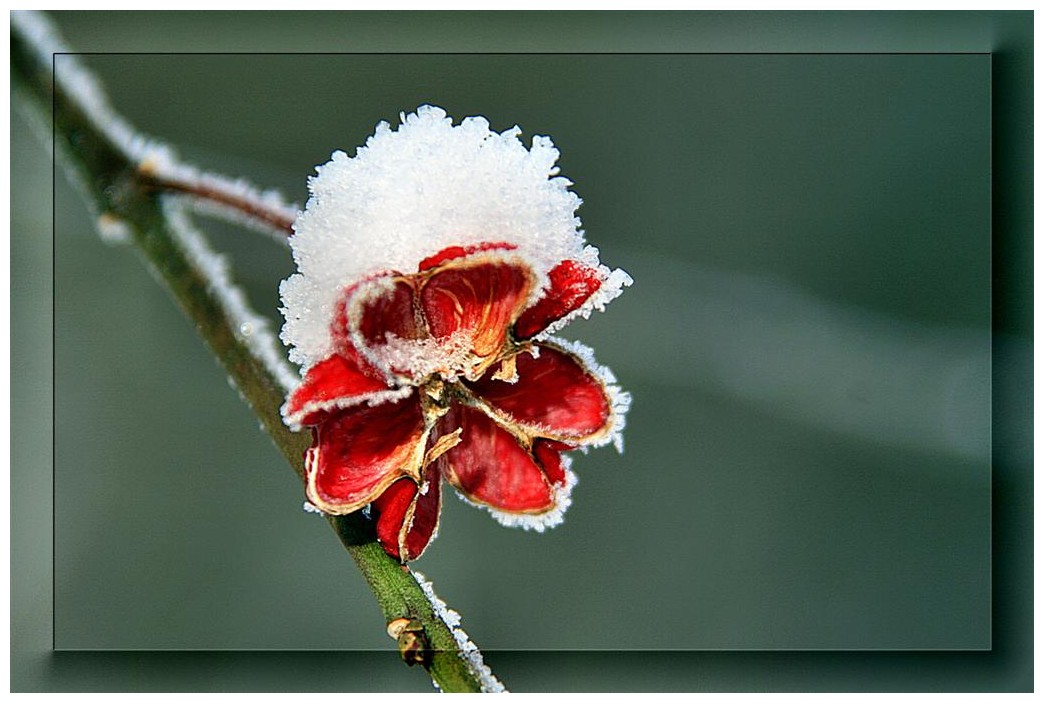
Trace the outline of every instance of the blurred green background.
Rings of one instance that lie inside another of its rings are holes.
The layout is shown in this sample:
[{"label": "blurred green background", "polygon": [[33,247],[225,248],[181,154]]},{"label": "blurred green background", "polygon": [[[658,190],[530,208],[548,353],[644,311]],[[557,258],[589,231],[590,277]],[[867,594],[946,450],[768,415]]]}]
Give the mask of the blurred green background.
[{"label": "blurred green background", "polygon": [[[588,342],[634,396],[622,457],[605,448],[577,458],[578,486],[564,524],[544,535],[509,530],[448,495],[439,537],[416,566],[463,616],[467,632],[486,650],[989,649],[991,642],[991,440],[990,57],[984,54],[846,55],[489,55],[148,55],[86,55],[119,112],[199,165],[277,188],[303,204],[306,176],[337,147],[352,152],[381,120],[432,102],[457,118],[482,113],[497,130],[520,124],[526,137],[549,133],[563,153],[559,164],[581,198],[584,228],[607,264],[629,270],[636,283],[603,314],[568,327],[563,335]],[[59,175],[54,187],[54,644],[57,649],[388,649],[376,604],[327,525],[301,510],[302,489],[185,320],[129,248],[103,244],[76,192]],[[293,270],[287,250],[254,233],[200,219],[260,310],[277,323],[277,283]],[[30,253],[45,266],[49,165],[22,121],[12,121],[13,167],[28,183],[14,221],[41,232]],[[59,17],[73,45],[127,29],[103,13]],[[134,31],[182,32],[179,16]]]}]

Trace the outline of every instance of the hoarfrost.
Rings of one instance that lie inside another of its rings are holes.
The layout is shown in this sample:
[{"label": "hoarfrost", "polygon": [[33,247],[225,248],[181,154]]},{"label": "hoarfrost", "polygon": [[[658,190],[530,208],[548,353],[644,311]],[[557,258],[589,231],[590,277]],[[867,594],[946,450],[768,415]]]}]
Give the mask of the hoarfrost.
[{"label": "hoarfrost", "polygon": [[622,294],[624,288],[633,284],[633,279],[629,274],[621,269],[611,269],[599,263],[598,256],[598,250],[592,246],[587,246],[581,261],[597,269],[602,273],[603,281],[598,290],[582,305],[568,314],[551,324],[536,337],[537,341],[547,339],[553,334],[567,325],[576,318],[588,319],[592,313],[604,311],[607,304]]},{"label": "hoarfrost", "polygon": [[245,335],[240,332],[239,339],[264,366],[286,393],[300,383],[300,377],[287,363],[275,336],[269,327],[269,322],[252,310],[242,290],[232,282],[225,259],[210,248],[205,238],[193,225],[188,214],[177,201],[165,197],[161,201],[164,213],[171,225],[174,235],[184,249],[188,258],[207,282],[210,290],[218,300],[233,329],[238,330],[249,329],[251,334]]},{"label": "hoarfrost", "polygon": [[486,510],[498,522],[502,525],[508,527],[534,531],[540,533],[557,526],[563,522],[565,513],[572,503],[571,495],[573,489],[578,482],[578,478],[571,468],[572,458],[566,455],[561,455],[565,477],[565,483],[553,486],[553,508],[546,512],[538,514],[527,514],[503,512],[484,504],[473,503],[458,492],[458,497],[472,507],[479,507]]},{"label": "hoarfrost", "polygon": [[609,397],[611,414],[608,430],[604,436],[580,449],[585,450],[591,447],[597,447],[612,443],[619,453],[623,453],[623,432],[626,422],[626,415],[631,405],[632,399],[631,394],[621,389],[613,372],[606,366],[599,364],[595,359],[593,349],[581,343],[556,337],[547,337],[544,341],[560,348],[580,359],[592,375],[600,380]]},{"label": "hoarfrost", "polygon": [[157,153],[152,153],[138,165],[142,172],[160,179],[190,187],[194,193],[209,193],[211,197],[200,197],[189,194],[177,194],[173,196],[183,200],[199,214],[219,218],[254,230],[269,236],[284,247],[287,243],[288,232],[287,228],[293,221],[299,210],[298,206],[287,203],[281,194],[274,190],[262,191],[243,179],[233,179],[207,172],[178,161],[171,151],[160,158]]},{"label": "hoarfrost", "polygon": [[[355,396],[342,396],[334,399],[314,401],[304,405],[295,413],[288,413],[289,401],[280,408],[285,424],[293,431],[298,431],[302,429],[301,420],[309,415],[319,411],[341,410],[365,403],[370,407],[389,402],[396,402],[407,397],[413,392],[413,388],[409,386],[399,388],[373,392]],[[301,380],[295,376],[295,387]],[[266,329],[268,336],[274,335]]]},{"label": "hoarfrost", "polygon": [[388,334],[384,345],[367,347],[367,356],[380,368],[404,373],[415,379],[423,379],[435,374],[440,374],[447,380],[455,380],[458,374],[467,368],[473,357],[472,351],[473,329],[465,328],[445,337],[431,338],[416,340],[404,339]]},{"label": "hoarfrost", "polygon": [[26,37],[28,45],[36,52],[39,62],[54,65],[55,79],[60,86],[86,113],[96,126],[101,129],[130,159],[148,152],[147,141],[112,109],[99,82],[79,61],[62,39],[55,26],[45,14],[35,11],[13,11],[10,18],[13,28]]},{"label": "hoarfrost", "polygon": [[528,262],[538,276],[534,299],[547,283],[547,273],[563,259],[584,260],[598,254],[594,247],[586,247],[575,212],[581,201],[555,167],[559,152],[548,137],[534,137],[530,149],[523,146],[517,127],[499,134],[491,131],[485,117],[468,117],[456,126],[441,108],[424,105],[413,114],[401,115],[397,130],[384,121],[353,158],[339,150],[309,179],[310,199],[295,223],[290,241],[299,270],[280,286],[287,320],[281,336],[291,349],[291,360],[309,367],[329,354],[328,332],[335,304],[347,284],[382,271],[415,272],[420,261],[448,247],[503,241],[516,247],[513,253]]},{"label": "hoarfrost", "polygon": [[[204,206],[199,198],[193,198],[193,204],[209,213],[269,233],[281,241],[285,241],[286,229],[274,222],[292,222],[298,211],[297,206],[286,203],[280,194],[274,191],[263,191],[241,179],[234,179],[202,171],[180,161],[171,146],[142,134],[112,108],[100,83],[64,42],[51,21],[42,13],[34,11],[12,11],[11,16],[12,28],[24,35],[40,61],[54,66],[55,80],[64,92],[83,110],[94,127],[104,134],[127,159],[138,166],[140,173],[181,184],[194,191],[213,194]],[[220,201],[234,201],[246,204],[259,214],[252,216],[233,206],[223,205]]]},{"label": "hoarfrost", "polygon": [[504,693],[508,691],[484,662],[481,652],[460,626],[461,616],[436,595],[432,583],[420,572],[412,571],[413,576],[429,601],[435,614],[447,625],[457,643],[459,655],[468,667],[470,671],[480,684],[483,693]]}]

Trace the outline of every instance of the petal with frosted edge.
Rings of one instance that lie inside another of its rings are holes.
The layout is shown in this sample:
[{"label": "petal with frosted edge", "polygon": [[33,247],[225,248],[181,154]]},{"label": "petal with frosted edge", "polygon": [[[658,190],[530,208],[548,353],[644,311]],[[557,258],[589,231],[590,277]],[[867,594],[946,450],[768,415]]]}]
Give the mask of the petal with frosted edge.
[{"label": "petal with frosted edge", "polygon": [[326,419],[329,413],[378,398],[375,394],[387,392],[389,387],[375,370],[352,349],[347,355],[334,354],[309,369],[301,383],[292,393],[283,409],[285,421],[292,427],[315,425]]},{"label": "petal with frosted edge", "polygon": [[372,346],[384,344],[389,334],[402,339],[418,339],[427,335],[418,319],[412,282],[408,277],[395,274],[382,274],[353,285],[345,292],[344,315],[334,324],[344,324],[350,339],[361,345]]},{"label": "petal with frosted edge", "polygon": [[462,258],[474,253],[495,250],[511,250],[516,249],[515,245],[503,242],[484,242],[478,244],[466,246],[453,246],[445,248],[433,255],[422,260],[418,267],[418,271],[426,271],[453,259]]},{"label": "petal with frosted edge", "polygon": [[460,331],[466,331],[471,335],[471,351],[481,359],[491,359],[503,349],[509,327],[525,307],[530,292],[534,284],[533,274],[522,264],[482,254],[471,258],[451,261],[437,268],[421,288],[421,303],[431,334],[437,338],[449,337]]},{"label": "petal with frosted edge", "polygon": [[423,453],[424,424],[419,399],[415,396],[372,406],[354,407],[335,415],[315,429],[315,442],[306,454],[307,494],[310,501],[325,513],[346,514],[361,508],[376,498],[390,483],[403,476],[418,475]]},{"label": "petal with frosted edge", "polygon": [[536,357],[526,353],[519,353],[515,359],[518,380],[513,384],[494,379],[490,374],[475,382],[466,383],[467,387],[491,408],[494,414],[511,423],[521,425],[533,435],[571,442],[587,442],[599,437],[608,431],[612,414],[612,404],[603,382],[592,374],[578,358],[558,348],[545,344],[536,344],[540,354]]},{"label": "petal with frosted edge", "polygon": [[422,489],[410,478],[400,479],[387,488],[373,503],[373,509],[377,516],[376,529],[378,540],[387,553],[403,562],[419,558],[437,531],[441,500],[440,476],[430,467],[425,473],[426,487]]},{"label": "petal with frosted edge", "polygon": [[543,513],[556,507],[555,494],[542,468],[516,438],[479,410],[454,404],[438,425],[443,435],[462,427],[461,442],[442,455],[436,462],[443,475],[468,500],[501,511],[515,513]]},{"label": "petal with frosted edge", "polygon": [[549,274],[549,285],[545,296],[524,312],[515,324],[514,330],[517,339],[524,340],[532,338],[553,323],[579,308],[599,290],[604,280],[603,274],[599,270],[576,261],[566,260],[558,264]]}]

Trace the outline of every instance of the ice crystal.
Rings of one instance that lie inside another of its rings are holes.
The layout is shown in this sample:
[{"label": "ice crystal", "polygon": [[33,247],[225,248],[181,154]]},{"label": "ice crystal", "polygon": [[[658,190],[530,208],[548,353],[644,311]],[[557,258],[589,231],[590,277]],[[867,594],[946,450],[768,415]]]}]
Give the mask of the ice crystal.
[{"label": "ice crystal", "polygon": [[[409,386],[370,393],[360,396],[349,396],[338,398],[334,400],[324,400],[303,404],[297,412],[292,414],[287,412],[288,403],[284,404],[281,408],[285,423],[291,430],[298,431],[302,429],[300,420],[319,410],[343,410],[358,405],[376,406],[388,402],[394,402],[408,397],[413,392]],[[300,382],[299,378],[296,382]]]},{"label": "ice crystal", "polygon": [[192,205],[206,212],[274,235],[282,242],[287,232],[265,220],[245,213],[243,209],[221,204],[220,200],[233,200],[248,203],[287,222],[293,221],[298,207],[287,203],[278,192],[261,190],[242,179],[234,179],[200,170],[181,161],[171,146],[141,133],[112,108],[101,84],[64,43],[53,24],[44,14],[33,11],[15,11],[11,13],[11,26],[26,37],[28,44],[42,62],[53,65],[55,79],[66,96],[84,111],[94,127],[102,132],[142,174],[177,182],[194,190],[219,194],[222,198],[205,201],[192,197]]},{"label": "ice crystal", "polygon": [[480,685],[483,693],[504,693],[508,691],[495,676],[489,667],[485,664],[480,650],[470,639],[465,631],[460,627],[461,617],[457,612],[449,608],[445,602],[437,596],[431,582],[427,580],[421,572],[413,571],[413,576],[429,601],[434,612],[446,625],[453,635],[458,647],[458,653]]},{"label": "ice crystal", "polygon": [[563,454],[561,458],[565,479],[564,484],[556,484],[553,488],[554,507],[546,512],[538,514],[512,513],[501,511],[487,505],[473,503],[458,492],[458,497],[468,505],[484,509],[503,526],[534,531],[540,533],[557,526],[563,522],[565,513],[572,503],[572,492],[578,481],[578,477],[571,469],[572,457]]},{"label": "ice crystal", "polygon": [[549,325],[536,339],[541,340],[548,339],[553,334],[578,318],[588,319],[593,311],[602,312],[607,304],[622,294],[624,288],[633,284],[633,279],[629,274],[621,269],[611,270],[598,262],[598,251],[593,247],[587,247],[581,260],[604,273],[604,280],[597,291],[581,306],[567,315]]},{"label": "ice crystal", "polygon": [[439,373],[447,380],[454,380],[455,376],[454,371],[463,368],[472,356],[472,348],[473,330],[466,328],[446,337],[415,340],[404,339],[388,334],[383,345],[370,347],[368,357],[375,362],[378,368],[399,370],[415,378],[423,378]]},{"label": "ice crystal", "polygon": [[[232,179],[202,170],[178,160],[172,151],[165,148],[161,151],[154,146],[143,156],[139,166],[142,173],[189,186],[197,193],[213,193],[221,199],[203,198],[193,195],[174,195],[198,213],[215,217],[246,227],[267,235],[283,246],[287,241],[287,231],[259,215],[266,213],[288,223],[292,221],[298,212],[298,207],[287,202],[279,192],[274,190],[261,190],[243,179]],[[233,201],[247,207],[236,206],[222,201]],[[251,209],[259,211],[252,214]]]},{"label": "ice crystal", "polygon": [[251,308],[243,291],[232,282],[225,259],[210,248],[204,236],[195,228],[183,206],[173,199],[162,198],[162,207],[174,234],[192,263],[204,278],[229,320],[231,327],[239,332],[238,338],[265,367],[281,386],[288,391],[300,383],[300,377],[287,363],[268,320],[259,315]]},{"label": "ice crystal", "polygon": [[579,342],[556,337],[547,337],[545,341],[552,343],[579,358],[585,365],[590,373],[600,380],[609,397],[611,408],[608,430],[602,437],[581,448],[583,452],[592,447],[602,446],[611,443],[621,455],[624,449],[623,432],[626,422],[626,417],[632,402],[632,396],[618,385],[617,380],[611,369],[598,363],[595,358],[593,349]]}]

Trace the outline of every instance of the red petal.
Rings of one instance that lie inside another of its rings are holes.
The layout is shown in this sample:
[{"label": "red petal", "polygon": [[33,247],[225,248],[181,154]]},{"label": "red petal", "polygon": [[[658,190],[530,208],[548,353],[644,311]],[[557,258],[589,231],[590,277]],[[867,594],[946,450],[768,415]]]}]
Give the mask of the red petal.
[{"label": "red petal", "polygon": [[574,448],[562,443],[541,439],[534,441],[533,454],[537,461],[552,484],[564,485],[566,481],[566,473],[560,453]]},{"label": "red petal", "polygon": [[500,242],[494,242],[490,243],[483,243],[467,246],[454,246],[448,247],[425,259],[419,264],[418,271],[424,271],[429,270],[447,261],[458,258],[462,258],[473,253],[500,249],[505,250],[512,250],[517,247],[512,244]]},{"label": "red petal", "polygon": [[453,404],[449,412],[440,421],[439,427],[444,434],[462,426],[461,442],[435,461],[444,477],[471,501],[487,505],[498,510],[519,513],[539,513],[555,508],[554,494],[542,469],[514,437],[479,410]]},{"label": "red petal", "polygon": [[606,429],[611,415],[611,403],[601,380],[592,375],[580,360],[568,353],[545,344],[538,344],[539,357],[522,352],[515,357],[518,380],[513,384],[493,379],[490,374],[476,382],[466,384],[475,394],[490,405],[494,411],[508,421],[526,426],[539,436],[571,441],[588,439]]},{"label": "red petal", "polygon": [[448,336],[460,330],[472,330],[472,348],[477,357],[486,358],[498,354],[505,344],[508,328],[524,307],[532,284],[531,274],[524,266],[514,263],[484,259],[475,262],[465,262],[458,265],[449,264],[428,279],[421,291],[421,304],[426,316],[431,334],[437,338]]},{"label": "red petal", "polygon": [[315,425],[325,420],[329,412],[365,401],[373,393],[388,390],[387,384],[381,379],[380,374],[352,349],[346,349],[347,355],[335,354],[323,360],[309,369],[301,383],[290,396],[284,409],[284,416],[292,425]]},{"label": "red petal", "polygon": [[406,560],[412,560],[418,558],[429,544],[437,529],[441,502],[441,477],[433,468],[426,473],[427,489],[425,493],[419,492],[414,502],[414,511],[409,528],[402,543],[406,550]]},{"label": "red petal", "polygon": [[376,530],[378,541],[387,553],[401,561],[407,561],[401,558],[399,540],[402,532],[407,514],[417,494],[417,485],[411,478],[403,478],[396,481],[383,492],[373,503],[372,509],[378,516]]},{"label": "red petal", "polygon": [[374,406],[358,406],[336,415],[316,428],[316,441],[306,454],[307,490],[309,500],[326,513],[349,514],[372,501],[389,485],[401,476],[417,474],[421,457],[417,447],[425,434],[419,400],[415,397]]},{"label": "red petal", "polygon": [[567,260],[561,262],[549,272],[550,285],[547,294],[526,311],[518,320],[515,326],[516,339],[522,340],[529,339],[544,330],[552,323],[564,317],[584,304],[603,284],[603,276],[598,270],[575,261]]},{"label": "red petal", "polygon": [[360,344],[379,345],[386,343],[386,335],[391,334],[403,339],[418,339],[426,335],[418,323],[417,312],[414,303],[414,289],[410,279],[396,274],[385,274],[357,283],[345,292],[345,314],[339,321],[347,330],[349,339],[360,339],[349,334],[354,331],[361,335]]},{"label": "red petal", "polygon": [[410,478],[401,479],[392,484],[372,505],[378,517],[376,529],[378,540],[387,553],[404,563],[419,557],[430,542],[437,528],[440,508],[440,478],[437,472],[430,468],[426,472],[427,488],[425,493],[420,492],[416,483]]}]

